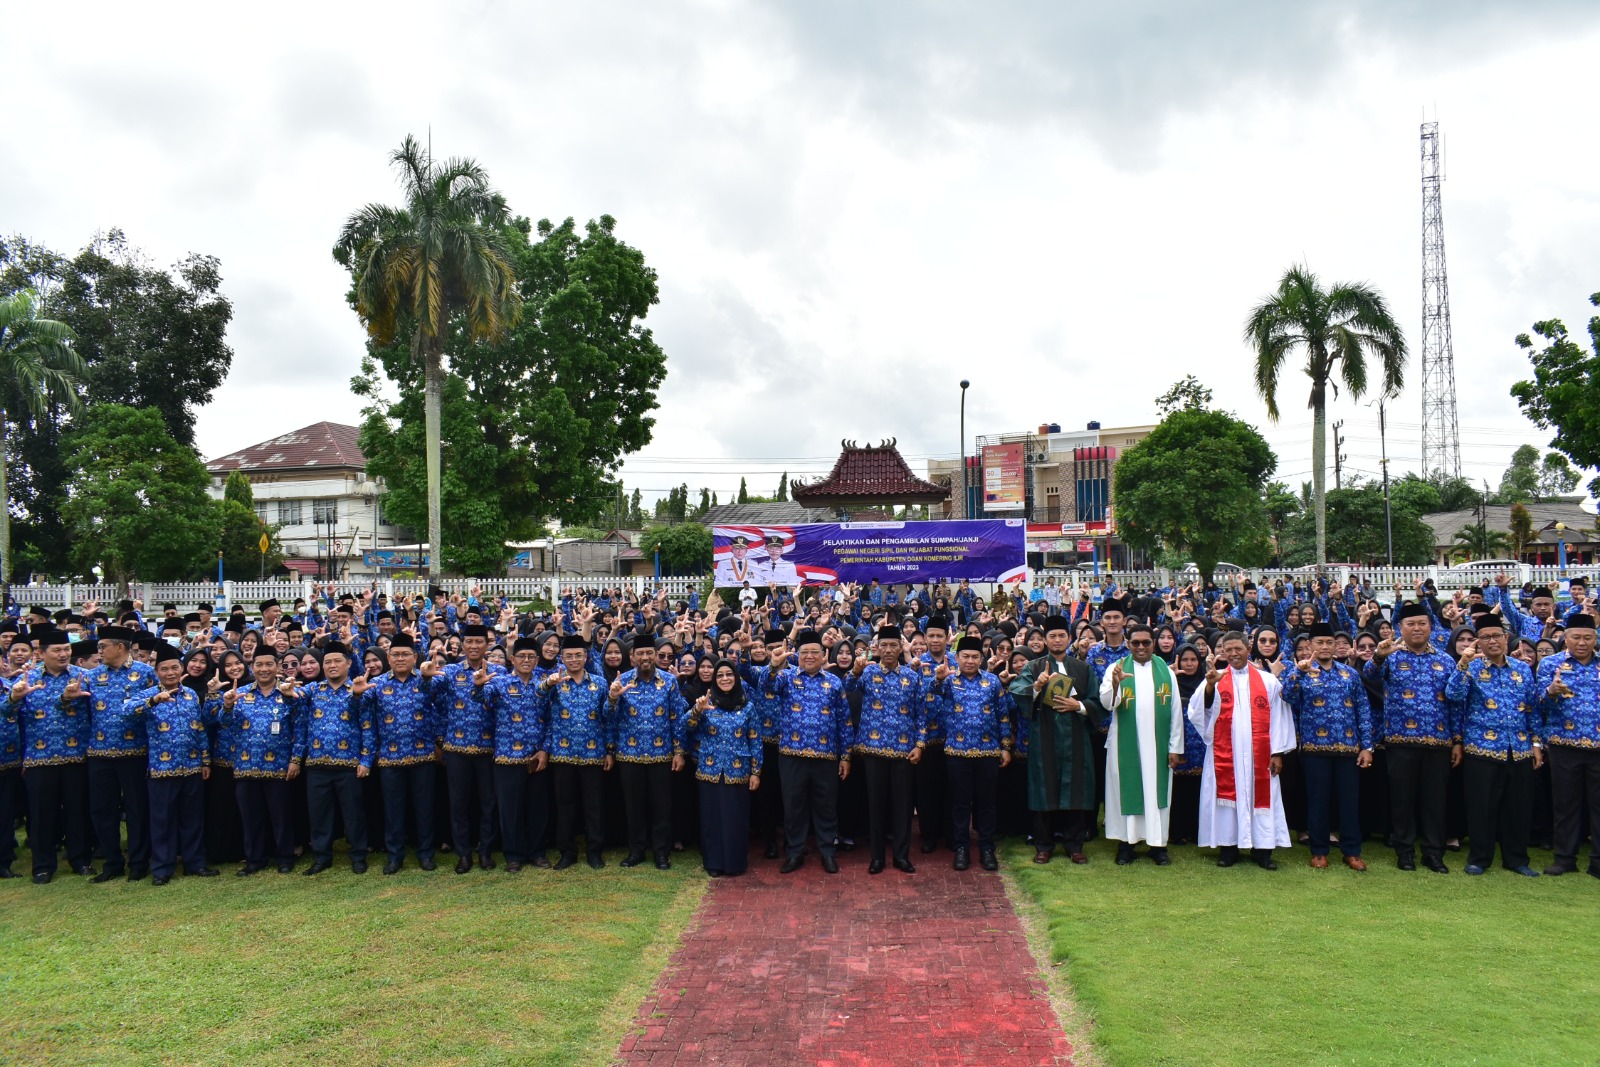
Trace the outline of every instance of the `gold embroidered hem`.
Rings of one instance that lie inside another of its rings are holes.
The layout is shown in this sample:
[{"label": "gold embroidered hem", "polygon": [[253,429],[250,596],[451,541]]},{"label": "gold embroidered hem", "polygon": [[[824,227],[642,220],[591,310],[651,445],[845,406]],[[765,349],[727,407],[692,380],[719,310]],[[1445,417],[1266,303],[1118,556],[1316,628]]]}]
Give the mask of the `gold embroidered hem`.
[{"label": "gold embroidered hem", "polygon": [[1448,747],[1455,743],[1449,739],[1421,738],[1402,735],[1388,735],[1383,739],[1387,745],[1406,746],[1427,746],[1436,747],[1443,746]]},{"label": "gold embroidered hem", "polygon": [[[617,761],[638,764],[653,764],[670,762],[672,755],[652,755],[647,757],[622,754],[618,753],[613,755]],[[680,750],[679,754],[683,754]]]},{"label": "gold embroidered hem", "polygon": [[834,760],[841,758],[832,750],[825,751],[809,749],[801,749],[791,748],[780,745],[779,749],[780,755],[808,758],[817,758]]},{"label": "gold embroidered hem", "polygon": [[1463,748],[1464,754],[1485,758],[1501,762],[1510,762],[1514,763],[1532,760],[1532,751],[1525,753],[1519,753],[1509,752],[1505,749],[1491,750],[1484,749],[1474,745],[1465,745]]},{"label": "gold embroidered hem", "polygon": [[478,755],[493,755],[493,745],[460,745],[447,743],[442,746],[444,751],[456,754],[477,756]]},{"label": "gold embroidered hem", "polygon": [[24,758],[22,765],[25,769],[38,766],[67,765],[86,762],[86,756],[81,754],[76,756],[37,758]]},{"label": "gold embroidered hem", "polygon": [[239,779],[254,779],[287,780],[287,765],[285,767],[261,770],[252,769],[248,770],[234,769],[234,778]]},{"label": "gold embroidered hem", "polygon": [[315,767],[354,768],[359,767],[359,760],[354,758],[340,758],[322,756],[318,757],[309,757],[304,760],[304,767]]},{"label": "gold embroidered hem", "polygon": [[600,766],[603,762],[605,756],[585,757],[561,756],[551,755],[548,760],[552,763],[561,763],[582,766]]},{"label": "gold embroidered hem", "polygon": [[87,753],[88,757],[94,759],[115,759],[148,756],[148,746],[140,746],[136,748],[124,749],[109,749],[99,750],[91,748]]},{"label": "gold embroidered hem", "polygon": [[1309,743],[1301,745],[1301,751],[1308,754],[1351,755],[1359,754],[1360,749],[1356,745],[1343,744]]},{"label": "gold embroidered hem", "polygon": [[697,772],[695,776],[697,780],[713,784],[740,785],[747,785],[749,781],[749,776],[741,777],[732,777],[725,775],[708,775]]},{"label": "gold embroidered hem", "polygon": [[192,769],[170,770],[149,770],[149,778],[173,778],[199,775],[203,772],[201,768],[190,768]]},{"label": "gold embroidered hem", "polygon": [[903,750],[868,746],[858,744],[852,750],[853,752],[891,758],[907,759],[910,754],[909,750]]},{"label": "gold embroidered hem", "polygon": [[378,757],[377,766],[381,768],[386,767],[404,767],[433,762],[433,755],[431,752],[426,754],[403,757]]}]

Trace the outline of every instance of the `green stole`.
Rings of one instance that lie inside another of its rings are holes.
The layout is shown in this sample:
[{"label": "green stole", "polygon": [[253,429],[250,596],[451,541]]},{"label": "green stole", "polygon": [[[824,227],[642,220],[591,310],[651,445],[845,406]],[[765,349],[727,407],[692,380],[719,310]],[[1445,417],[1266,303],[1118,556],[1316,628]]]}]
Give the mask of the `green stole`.
[{"label": "green stole", "polygon": [[[1114,709],[1118,723],[1117,763],[1119,774],[1122,815],[1145,815],[1142,767],[1136,716],[1137,702],[1134,678],[1131,669],[1121,681]],[[1172,726],[1172,697],[1175,689],[1170,668],[1158,655],[1151,658],[1152,678],[1155,685],[1155,735],[1158,751],[1156,766],[1158,777],[1158,806],[1165,809],[1169,803],[1169,774],[1165,773]]]}]

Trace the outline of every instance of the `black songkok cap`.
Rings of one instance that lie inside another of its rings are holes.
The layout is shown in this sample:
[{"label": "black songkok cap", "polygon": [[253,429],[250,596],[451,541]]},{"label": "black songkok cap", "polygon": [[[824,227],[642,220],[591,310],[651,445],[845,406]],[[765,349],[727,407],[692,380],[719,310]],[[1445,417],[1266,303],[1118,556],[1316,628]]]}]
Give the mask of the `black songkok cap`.
[{"label": "black songkok cap", "polygon": [[1329,623],[1322,621],[1312,623],[1307,632],[1309,637],[1313,638],[1324,637],[1334,638],[1335,634],[1333,627]]},{"label": "black songkok cap", "polygon": [[1423,617],[1432,621],[1432,614],[1426,605],[1419,601],[1409,601],[1402,604],[1394,620],[1397,623],[1413,617]]},{"label": "black songkok cap", "polygon": [[899,629],[894,626],[884,626],[879,628],[877,635],[877,640],[893,640],[898,641],[902,639],[902,635]]},{"label": "black songkok cap", "polygon": [[182,661],[183,653],[177,648],[165,642],[161,642],[154,650],[154,659],[157,664],[169,661]]},{"label": "black songkok cap", "polygon": [[587,650],[591,647],[589,641],[580,634],[570,634],[561,638],[561,647],[562,651],[573,649]]},{"label": "black songkok cap", "polygon": [[822,639],[819,633],[814,630],[803,630],[795,638],[794,643],[797,650],[809,644],[822,645]]},{"label": "black songkok cap", "polygon": [[957,652],[971,651],[982,652],[983,648],[982,638],[968,635],[961,637],[958,641],[956,647]]},{"label": "black songkok cap", "polygon": [[1045,619],[1042,628],[1044,633],[1049,633],[1055,631],[1070,631],[1070,626],[1068,622],[1064,617],[1057,615],[1052,615]]},{"label": "black songkok cap", "polygon": [[1565,625],[1567,630],[1583,629],[1592,631],[1596,629],[1596,621],[1594,617],[1586,614],[1575,614],[1568,618]]}]

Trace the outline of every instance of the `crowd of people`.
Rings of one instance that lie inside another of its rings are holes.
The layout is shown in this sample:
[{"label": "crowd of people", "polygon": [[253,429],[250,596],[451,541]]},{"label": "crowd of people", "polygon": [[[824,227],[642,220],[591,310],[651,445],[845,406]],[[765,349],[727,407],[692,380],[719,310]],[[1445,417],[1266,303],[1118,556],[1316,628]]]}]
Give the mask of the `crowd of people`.
[{"label": "crowd of people", "polygon": [[340,839],[355,873],[379,850],[387,874],[452,853],[456,873],[495,868],[604,866],[606,848],[625,849],[622,866],[670,867],[674,853],[696,846],[710,876],[739,876],[755,851],[793,873],[814,850],[825,872],[838,873],[838,853],[865,846],[871,875],[946,850],[955,869],[995,869],[1000,838],[1027,837],[1037,862],[1087,863],[1086,842],[1100,834],[1117,842],[1115,863],[1171,864],[1170,843],[1214,848],[1224,868],[1245,858],[1274,870],[1275,850],[1306,843],[1312,866],[1365,869],[1364,842],[1385,841],[1400,868],[1448,873],[1446,853],[1464,848],[1468,875],[1502,866],[1531,877],[1530,845],[1554,850],[1545,874],[1575,873],[1587,837],[1590,874],[1600,877],[1600,661],[1595,660],[1595,607],[1581,578],[1559,604],[1548,588],[1515,588],[1506,577],[1445,599],[1424,582],[1385,601],[1360,580],[1201,585],[1095,594],[1050,582],[982,597],[969,585],[772,587],[756,597],[742,583],[701,602],[591,588],[535,612],[474,593],[396,598],[319,589],[314,600],[213,616],[210,604],[146,613],[140,602],[10,615],[0,625],[0,877],[14,877],[18,816],[24,817],[35,883],[52,881],[63,849],[71,871],[96,880],[216,876],[215,863],[239,863],[235,874],[329,870]]}]

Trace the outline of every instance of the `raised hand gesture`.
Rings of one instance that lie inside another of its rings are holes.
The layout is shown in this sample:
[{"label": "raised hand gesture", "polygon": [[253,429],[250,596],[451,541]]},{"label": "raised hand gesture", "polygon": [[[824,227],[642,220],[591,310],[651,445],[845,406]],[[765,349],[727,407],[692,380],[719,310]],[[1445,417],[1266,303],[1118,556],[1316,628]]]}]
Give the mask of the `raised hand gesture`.
[{"label": "raised hand gesture", "polygon": [[62,695],[62,700],[76,700],[86,695],[81,684],[80,679],[74,678],[64,689]]},{"label": "raised hand gesture", "polygon": [[473,676],[474,686],[481,687],[488,685],[490,680],[490,675],[486,667],[482,667]]},{"label": "raised hand gesture", "polygon": [[149,703],[153,705],[165,703],[174,699],[174,695],[173,691],[162,689],[149,699]]},{"label": "raised hand gesture", "polygon": [[1114,686],[1120,685],[1126,677],[1121,658],[1120,658],[1113,664],[1112,675],[1111,675]]},{"label": "raised hand gesture", "polygon": [[352,694],[358,696],[362,694],[368,689],[371,684],[365,672],[352,676]]},{"label": "raised hand gesture", "polygon": [[619,678],[611,683],[608,693],[609,699],[613,702],[618,701],[624,692],[624,688]]},{"label": "raised hand gesture", "polygon": [[1052,662],[1047,658],[1043,671],[1039,676],[1035,678],[1033,685],[1033,692],[1036,694],[1042,691],[1051,678],[1052,670]]},{"label": "raised hand gesture", "polygon": [[949,677],[949,668],[947,663],[940,662],[936,667],[934,674],[937,683],[943,683]]},{"label": "raised hand gesture", "polygon": [[1213,686],[1221,679],[1222,675],[1217,660],[1209,660],[1206,676],[1207,683]]},{"label": "raised hand gesture", "polygon": [[1296,669],[1306,674],[1316,673],[1317,669],[1316,661],[1312,658],[1307,658],[1296,662]]}]

